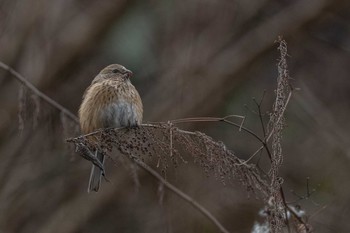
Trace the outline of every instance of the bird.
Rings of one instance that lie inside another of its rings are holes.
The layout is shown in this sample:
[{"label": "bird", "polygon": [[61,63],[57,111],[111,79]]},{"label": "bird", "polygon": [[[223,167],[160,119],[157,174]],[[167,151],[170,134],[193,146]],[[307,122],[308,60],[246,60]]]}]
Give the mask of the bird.
[{"label": "bird", "polygon": [[[120,64],[111,64],[101,70],[97,76],[92,80],[91,85],[85,90],[79,110],[79,121],[81,130],[84,135],[98,130],[102,128],[112,128],[126,127],[130,128],[137,127],[142,123],[143,113],[143,106],[141,98],[138,92],[129,79],[133,76],[133,73]],[[88,188],[88,192],[94,191],[97,192],[100,187],[102,172],[101,168],[97,167],[96,165],[92,165]],[[103,154],[96,150],[95,153],[96,158],[103,164],[105,159]]]}]

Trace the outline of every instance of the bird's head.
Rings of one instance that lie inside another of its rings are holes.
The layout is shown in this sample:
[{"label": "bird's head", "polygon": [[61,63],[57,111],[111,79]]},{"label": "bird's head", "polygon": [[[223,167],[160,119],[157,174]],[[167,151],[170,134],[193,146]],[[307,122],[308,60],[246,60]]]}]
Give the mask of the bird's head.
[{"label": "bird's head", "polygon": [[100,72],[93,81],[93,83],[107,79],[126,82],[127,81],[132,77],[133,73],[129,70],[124,67],[124,66],[117,64],[111,64],[100,71]]}]

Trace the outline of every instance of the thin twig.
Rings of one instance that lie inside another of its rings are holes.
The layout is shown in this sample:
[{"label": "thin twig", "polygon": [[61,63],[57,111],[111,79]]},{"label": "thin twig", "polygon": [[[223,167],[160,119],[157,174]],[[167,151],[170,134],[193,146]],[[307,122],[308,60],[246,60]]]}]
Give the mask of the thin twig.
[{"label": "thin twig", "polygon": [[307,177],[306,182],[306,194],[304,195],[300,195],[293,190],[291,190],[291,193],[295,195],[297,198],[297,200],[289,202],[287,203],[290,204],[297,203],[302,200],[306,200],[310,199],[313,204],[317,206],[321,205],[317,203],[311,199],[311,197],[316,191],[316,189],[314,189],[310,190],[309,179],[311,178]]},{"label": "thin twig", "polygon": [[283,203],[285,207],[284,209],[285,215],[285,220],[287,227],[288,233],[292,233],[291,232],[288,216],[288,210],[292,209],[287,205],[284,193],[282,186],[280,186],[280,194],[282,198]]},{"label": "thin twig", "polygon": [[252,160],[256,155],[264,149],[264,146],[261,146],[257,151],[252,154],[249,158],[242,163],[242,164],[246,164]]},{"label": "thin twig", "polygon": [[170,145],[169,149],[170,151],[170,157],[173,157],[173,130],[172,125],[173,124],[169,123],[169,127],[170,125],[169,129],[170,133],[169,131]]},{"label": "thin twig", "polygon": [[20,83],[28,88],[36,95],[52,106],[60,111],[68,117],[75,122],[79,122],[78,118],[71,112],[67,109],[46,95],[40,91],[38,89],[19,73],[13,69],[9,66],[0,61],[0,68],[1,68],[7,71],[17,79]]},{"label": "thin twig", "polygon": [[217,117],[198,117],[186,118],[182,118],[169,121],[174,124],[182,123],[197,122],[208,122],[213,121],[215,122],[229,118],[230,118],[234,117],[243,119],[245,118],[244,116],[236,115],[228,115],[226,116],[221,118]]},{"label": "thin twig", "polygon": [[265,139],[266,136],[266,132],[265,127],[263,120],[263,116],[261,110],[261,106],[263,99],[265,95],[265,91],[264,91],[263,95],[259,103],[255,100],[257,99],[253,99],[253,100],[257,106],[258,109],[258,113],[262,129],[263,133]]},{"label": "thin twig", "polygon": [[[251,130],[247,128],[242,126],[242,123],[240,124],[235,123],[229,120],[226,119],[229,117],[235,116],[237,115],[228,115],[230,116],[220,117],[202,117],[190,118],[186,118],[178,119],[170,121],[171,123],[176,124],[182,123],[197,122],[223,122],[230,125],[234,126],[241,130],[243,130],[250,134],[260,141],[262,143],[264,143],[264,140]],[[243,118],[242,122],[246,118],[242,116],[236,116],[242,118]]]}]

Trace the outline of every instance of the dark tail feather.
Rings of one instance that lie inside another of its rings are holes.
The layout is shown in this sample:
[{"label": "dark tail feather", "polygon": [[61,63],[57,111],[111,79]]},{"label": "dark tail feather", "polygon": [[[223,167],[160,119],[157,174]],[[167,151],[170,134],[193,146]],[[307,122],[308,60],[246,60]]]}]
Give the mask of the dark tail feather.
[{"label": "dark tail feather", "polygon": [[[88,193],[92,191],[93,191],[97,192],[99,189],[102,176],[102,170],[98,167],[94,165],[92,165],[92,166],[89,183],[88,189]],[[104,164],[104,156],[102,153],[96,152],[97,159],[103,164]]]}]

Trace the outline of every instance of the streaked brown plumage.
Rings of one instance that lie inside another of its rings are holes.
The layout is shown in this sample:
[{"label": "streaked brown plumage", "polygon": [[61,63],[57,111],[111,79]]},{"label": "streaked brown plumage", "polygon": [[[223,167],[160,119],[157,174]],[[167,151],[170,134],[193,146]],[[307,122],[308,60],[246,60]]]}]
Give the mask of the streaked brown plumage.
[{"label": "streaked brown plumage", "polygon": [[[132,72],[120,65],[116,64],[112,64],[103,69],[94,79],[85,92],[82,103],[79,110],[79,117],[81,129],[84,134],[96,131],[101,128],[118,127],[134,127],[142,123],[143,108],[141,99],[137,91],[130,81],[130,77],[132,76]],[[88,190],[89,191],[98,191],[102,173],[101,169],[92,164],[92,166]],[[102,164],[104,161],[104,156],[99,153],[95,154]]]}]

